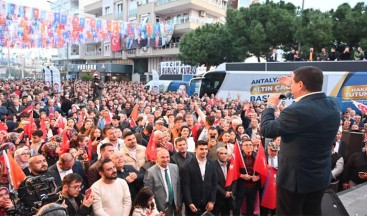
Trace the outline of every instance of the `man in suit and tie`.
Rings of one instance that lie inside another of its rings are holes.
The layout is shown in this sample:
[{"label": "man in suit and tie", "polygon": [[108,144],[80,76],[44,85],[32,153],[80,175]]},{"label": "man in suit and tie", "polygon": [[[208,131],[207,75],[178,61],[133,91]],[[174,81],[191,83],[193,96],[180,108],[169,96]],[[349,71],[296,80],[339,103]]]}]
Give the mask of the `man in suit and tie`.
[{"label": "man in suit and tie", "polygon": [[182,169],[181,176],[181,181],[185,205],[187,206],[186,211],[186,215],[202,215],[206,211],[212,211],[214,207],[216,200],[216,195],[218,178],[213,160],[207,158],[208,152],[208,145],[207,141],[197,140],[195,147],[195,157],[191,159],[188,163],[186,163]]},{"label": "man in suit and tie", "polygon": [[[59,158],[58,162],[55,164],[49,167],[48,170],[49,174],[55,179],[55,184],[59,187],[63,186],[62,185],[62,181],[65,176],[71,173],[76,173],[80,175],[83,179],[83,184],[87,186],[87,178],[83,169],[82,165],[79,161],[75,161],[74,157],[69,153],[63,153]],[[85,190],[81,191],[84,192]]]},{"label": "man in suit and tie", "polygon": [[182,199],[181,190],[181,186],[179,174],[179,170],[177,165],[169,163],[170,161],[170,156],[168,150],[161,148],[159,148],[157,152],[157,163],[153,166],[148,169],[145,175],[144,180],[144,186],[148,186],[152,190],[155,195],[155,201],[159,212],[165,211],[165,215],[181,215]]},{"label": "man in suit and tie", "polygon": [[217,150],[217,154],[218,160],[215,161],[215,166],[218,178],[217,190],[216,199],[216,203],[214,207],[213,214],[218,215],[227,216],[225,215],[230,215],[230,209],[232,198],[232,194],[231,187],[225,187],[226,179],[227,178],[228,166],[229,165],[227,161],[228,157],[228,150],[224,147],[219,147]]},{"label": "man in suit and tie", "polygon": [[277,180],[277,206],[276,215],[321,215],[321,203],[324,192],[330,183],[331,179],[331,149],[340,124],[340,106],[335,98],[328,97],[322,92],[323,78],[323,73],[319,68],[311,66],[306,66],[295,70],[291,77],[283,77],[279,78],[279,82],[290,87],[295,99],[294,103],[282,110],[279,117],[275,118],[274,112],[279,103],[280,94],[275,94],[269,97],[267,107],[262,113],[261,134],[266,137],[272,137],[281,136],[281,156],[279,163],[276,180]]}]

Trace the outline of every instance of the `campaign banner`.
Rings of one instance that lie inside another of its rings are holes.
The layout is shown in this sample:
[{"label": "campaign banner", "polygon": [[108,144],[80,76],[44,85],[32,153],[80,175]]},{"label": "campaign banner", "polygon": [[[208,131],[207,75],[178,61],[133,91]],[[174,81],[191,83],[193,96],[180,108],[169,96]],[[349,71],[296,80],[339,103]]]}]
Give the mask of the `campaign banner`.
[{"label": "campaign banner", "polygon": [[53,92],[60,92],[62,90],[61,81],[60,72],[58,68],[54,66],[51,66],[50,68],[52,72],[52,78],[53,84],[52,89],[53,87]]},{"label": "campaign banner", "polygon": [[[278,72],[274,71],[258,72],[260,71],[248,71],[244,72],[234,71],[226,71],[226,75],[222,83],[215,88],[220,88],[216,95],[220,98],[227,98],[244,100],[248,100],[251,102],[263,102],[267,100],[269,96],[277,93],[284,94],[291,91],[290,87],[279,83],[278,78],[284,76],[290,76],[291,71]],[[322,91],[328,96],[337,97],[341,110],[345,111],[349,106],[355,110],[359,110],[352,101],[355,101],[362,104],[367,105],[367,72],[349,72],[340,71],[336,72],[324,72],[324,77]],[[289,97],[283,100],[286,106],[294,102],[294,97]]]},{"label": "campaign banner", "polygon": [[145,47],[151,47],[155,48],[164,46],[171,40],[174,29],[174,24],[169,24],[164,22],[151,24],[147,23],[127,22],[120,20],[107,20],[96,18],[91,18],[43,10],[15,4],[0,0],[0,46],[8,46],[12,48],[59,48],[64,47],[71,43],[80,45],[93,42],[112,41],[113,46],[113,50],[117,50],[139,49]]},{"label": "campaign banner", "polygon": [[45,78],[45,82],[46,86],[51,87],[52,80],[52,76],[51,71],[49,68],[45,67],[42,69],[44,70]]}]

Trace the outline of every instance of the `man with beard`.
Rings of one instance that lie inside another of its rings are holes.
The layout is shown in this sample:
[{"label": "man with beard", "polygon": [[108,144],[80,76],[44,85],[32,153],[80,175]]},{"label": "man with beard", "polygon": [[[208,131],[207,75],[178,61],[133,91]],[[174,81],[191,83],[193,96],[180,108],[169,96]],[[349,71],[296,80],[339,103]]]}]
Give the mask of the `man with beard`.
[{"label": "man with beard", "polygon": [[67,207],[67,210],[70,216],[71,215],[80,216],[85,215],[89,215],[91,208],[92,203],[93,205],[93,195],[91,194],[88,196],[84,196],[79,192],[82,190],[83,186],[83,177],[76,173],[70,173],[63,178],[62,183],[62,190],[60,193],[60,198],[63,198],[58,200],[58,203],[61,204],[64,202]]},{"label": "man with beard", "polygon": [[30,173],[25,180],[21,183],[19,188],[18,193],[20,200],[24,203],[26,207],[33,207],[35,203],[35,202],[43,200],[43,203],[47,203],[58,200],[56,195],[49,196],[48,199],[42,199],[44,194],[48,194],[48,191],[52,191],[56,188],[51,188],[48,190],[40,190],[36,191],[33,193],[29,193],[26,186],[25,182],[30,182],[30,179],[39,177],[42,175],[47,178],[51,177],[47,171],[48,171],[48,165],[46,159],[43,155],[39,154],[37,154],[32,156],[29,160],[29,165]]},{"label": "man with beard", "polygon": [[94,199],[93,208],[93,212],[95,216],[120,215],[129,215],[131,207],[131,199],[130,195],[129,188],[125,180],[117,178],[117,171],[115,166],[111,159],[104,159],[101,163],[98,168],[99,174],[103,177],[93,184],[91,188]]}]

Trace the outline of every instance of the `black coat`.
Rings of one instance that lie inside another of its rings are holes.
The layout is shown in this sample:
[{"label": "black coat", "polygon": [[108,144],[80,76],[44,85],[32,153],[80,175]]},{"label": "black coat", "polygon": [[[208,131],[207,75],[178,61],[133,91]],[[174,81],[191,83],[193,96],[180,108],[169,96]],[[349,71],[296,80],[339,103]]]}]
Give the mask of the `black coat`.
[{"label": "black coat", "polygon": [[[76,173],[83,177],[83,185],[87,186],[87,178],[82,165],[79,161],[75,161],[75,162],[72,168],[73,173]],[[48,170],[49,174],[53,177],[54,177],[56,185],[59,187],[61,187],[62,183],[56,164],[53,165],[48,168]],[[86,188],[85,188],[81,191],[84,192]]]},{"label": "black coat", "polygon": [[123,179],[125,180],[128,175],[132,172],[137,174],[137,178],[134,182],[128,183],[129,189],[131,194],[131,198],[133,201],[136,195],[143,186],[143,184],[144,174],[141,173],[132,166],[130,165],[124,165],[122,173],[119,169],[117,172],[118,177]]},{"label": "black coat", "polygon": [[204,180],[202,178],[198,162],[196,158],[192,158],[189,162],[184,165],[180,174],[184,200],[186,205],[194,204],[196,207],[201,209],[205,207],[209,201],[215,203],[216,199],[216,195],[218,178],[213,160],[207,158]]}]

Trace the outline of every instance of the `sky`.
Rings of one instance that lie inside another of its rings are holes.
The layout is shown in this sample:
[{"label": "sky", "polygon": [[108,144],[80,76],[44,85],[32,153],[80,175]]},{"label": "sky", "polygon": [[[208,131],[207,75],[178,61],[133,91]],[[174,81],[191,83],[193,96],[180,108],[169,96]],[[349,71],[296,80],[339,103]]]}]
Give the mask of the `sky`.
[{"label": "sky", "polygon": [[[358,2],[365,2],[365,4],[367,4],[367,0],[304,0],[304,7],[305,9],[310,8],[319,9],[324,12],[332,9],[336,10],[338,6],[346,2],[348,2],[350,6],[351,5],[352,9]],[[302,0],[285,0],[285,2],[289,2],[293,4],[297,7],[297,6],[301,7],[302,5]],[[276,2],[277,2],[277,0],[273,0]]]}]

